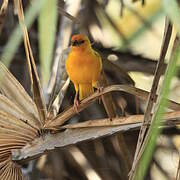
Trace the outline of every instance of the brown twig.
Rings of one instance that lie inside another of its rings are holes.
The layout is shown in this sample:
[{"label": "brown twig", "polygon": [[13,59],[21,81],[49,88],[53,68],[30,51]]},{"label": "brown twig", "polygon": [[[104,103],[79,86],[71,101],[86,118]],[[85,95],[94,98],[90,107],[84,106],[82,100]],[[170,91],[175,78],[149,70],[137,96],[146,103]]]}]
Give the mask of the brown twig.
[{"label": "brown twig", "polygon": [[[73,129],[80,128],[95,127],[99,127],[114,126],[125,125],[137,123],[142,123],[143,121],[144,115],[129,115],[131,116],[123,117],[112,118],[112,120],[108,118],[106,119],[90,120],[83,122],[72,124],[68,124],[61,127],[63,129]],[[172,111],[174,112],[170,112],[166,113],[164,118],[165,120],[173,118],[173,119],[177,119],[180,118],[180,111]],[[144,125],[146,126],[150,124],[148,123]],[[152,114],[151,115],[152,117]]]},{"label": "brown twig", "polygon": [[[111,93],[107,93],[109,94],[102,95],[102,98],[103,104],[105,108],[107,114],[109,118],[113,118],[116,117],[116,110],[115,105],[113,101]],[[108,84],[107,81],[104,71],[103,71],[100,77],[99,82],[100,86],[103,87],[107,87]]]},{"label": "brown twig", "polygon": [[[123,134],[119,134],[119,141],[118,141],[121,148],[123,164],[125,164],[128,166],[124,166],[124,170],[123,175],[125,180],[125,175],[126,177],[130,169],[131,165],[131,163],[129,157],[127,155],[128,148]],[[111,119],[116,117],[117,116],[115,103],[113,101],[112,95],[111,93],[107,93],[107,94],[102,95],[102,98],[103,104],[105,108],[107,114],[110,119],[111,121]],[[104,71],[103,71],[100,78],[100,86],[105,87],[108,85],[108,84]]]},{"label": "brown twig", "polygon": [[[92,103],[96,100],[101,96],[106,93],[113,91],[123,91],[130,94],[134,95],[139,98],[143,100],[147,100],[149,92],[148,94],[148,92],[137,88],[132,86],[124,85],[113,85],[105,88],[99,93],[100,92],[96,92],[87,98],[81,101],[79,105],[78,110],[79,112],[86,108]],[[45,129],[53,129],[59,127],[67,121],[77,113],[73,107],[73,106],[61,113],[55,118],[46,122],[46,123],[44,126]],[[180,105],[177,103],[172,101],[168,101],[169,108],[175,110],[180,110]],[[173,103],[173,107],[172,105]]]},{"label": "brown twig", "polygon": [[[28,144],[21,149],[19,150],[13,150],[12,153],[12,159],[16,161],[18,161],[18,163],[22,164],[29,161],[30,159],[34,159],[38,157],[43,154],[47,153],[58,148],[64,147],[70,145],[71,145],[87,140],[92,140],[96,138],[99,138],[103,136],[111,135],[114,133],[118,132],[122,132],[130,130],[137,128],[140,128],[141,125],[144,117],[143,115],[131,115],[133,116],[116,118],[113,121],[109,121],[109,119],[105,119],[95,120],[94,127],[93,125],[91,126],[94,120],[92,121],[88,121],[88,123],[80,123],[76,126],[77,125],[68,125],[61,128],[69,128],[69,129],[62,132],[59,132],[55,134],[49,134],[51,133],[44,134],[43,138],[39,137],[35,139],[29,144]],[[180,111],[176,111],[174,112],[170,112],[165,114],[164,118],[167,123],[171,122],[171,125],[175,125],[179,124],[179,122],[174,120],[180,117]]]},{"label": "brown twig", "polygon": [[45,105],[45,101],[43,96],[42,94],[42,90],[36,67],[32,51],[29,39],[27,28],[24,21],[24,13],[22,4],[22,0],[15,0],[17,9],[18,9],[18,16],[19,22],[21,26],[24,36],[24,43],[26,55],[26,57],[28,64],[29,71],[31,82],[32,89],[33,93],[33,98],[36,105],[39,113],[40,120],[44,125],[46,118],[47,114],[47,110]]},{"label": "brown twig", "polygon": [[180,153],[179,155],[179,159],[177,171],[176,176],[176,180],[180,180]]},{"label": "brown twig", "polygon": [[0,11],[0,35],[3,27],[3,26],[5,18],[6,12],[8,7],[8,3],[9,1],[8,0],[4,0],[1,6]]},{"label": "brown twig", "polygon": [[58,6],[59,13],[64,16],[65,16],[74,22],[79,24],[80,22],[77,18],[65,11],[62,7]]}]

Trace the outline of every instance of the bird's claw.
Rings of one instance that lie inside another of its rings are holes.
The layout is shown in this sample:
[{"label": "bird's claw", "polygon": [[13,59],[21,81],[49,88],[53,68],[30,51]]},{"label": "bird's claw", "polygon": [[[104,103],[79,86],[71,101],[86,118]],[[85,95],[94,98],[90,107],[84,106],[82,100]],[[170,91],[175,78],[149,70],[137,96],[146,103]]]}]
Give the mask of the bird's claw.
[{"label": "bird's claw", "polygon": [[78,111],[79,103],[79,102],[76,98],[74,101],[74,111],[75,109],[76,113],[80,113]]},{"label": "bird's claw", "polygon": [[102,87],[98,87],[97,89],[100,94],[103,90],[103,87],[101,86]]},{"label": "bird's claw", "polygon": [[[98,87],[97,89],[98,93],[102,93],[103,89],[102,85],[101,87]],[[101,101],[102,97],[103,96],[99,97],[99,98],[98,100],[100,105]]]}]

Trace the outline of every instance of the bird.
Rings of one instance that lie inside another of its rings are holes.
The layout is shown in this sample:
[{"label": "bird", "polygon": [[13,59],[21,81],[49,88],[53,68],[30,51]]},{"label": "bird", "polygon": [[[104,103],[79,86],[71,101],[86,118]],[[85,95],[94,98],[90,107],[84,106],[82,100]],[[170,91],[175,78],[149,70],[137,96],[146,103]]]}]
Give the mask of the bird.
[{"label": "bird", "polygon": [[[70,51],[67,57],[65,66],[66,68],[67,73],[74,86],[76,94],[75,93],[74,103],[74,107],[76,111],[78,111],[77,109],[79,105],[79,101],[85,98],[94,93],[94,88],[95,88],[99,89],[98,85],[98,81],[102,70],[102,61],[101,57],[92,47],[89,39],[86,35],[80,34],[76,34],[72,36],[71,41]],[[79,95],[79,100],[78,99],[78,93]]]}]

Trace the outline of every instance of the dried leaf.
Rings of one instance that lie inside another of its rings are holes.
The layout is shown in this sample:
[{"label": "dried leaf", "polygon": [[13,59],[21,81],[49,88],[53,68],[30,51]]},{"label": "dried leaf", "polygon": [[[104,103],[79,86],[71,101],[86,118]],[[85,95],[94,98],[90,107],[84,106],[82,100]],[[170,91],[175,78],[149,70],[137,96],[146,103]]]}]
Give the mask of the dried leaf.
[{"label": "dried leaf", "polygon": [[8,114],[13,116],[17,118],[18,119],[20,119],[25,123],[32,127],[32,131],[35,130],[37,130],[40,125],[39,121],[36,120],[38,119],[33,118],[32,120],[32,117],[25,113],[13,102],[6,97],[0,94],[0,111],[2,111],[8,113]]},{"label": "dried leaf", "polygon": [[1,33],[3,26],[6,13],[8,6],[8,0],[4,0],[1,6],[0,13],[0,35]]},{"label": "dried leaf", "polygon": [[53,134],[46,134],[43,138],[39,138],[34,140],[31,145],[28,145],[21,149],[22,150],[17,150],[13,151],[13,160],[18,160],[23,159],[34,156],[39,155],[49,150],[53,150],[54,148],[63,147],[67,145],[70,145],[75,144],[81,142],[85,140],[90,140],[104,136],[113,134],[117,132],[124,131],[135,128],[139,125],[136,124],[132,124],[134,125],[127,125],[126,127],[122,127],[120,126],[116,127],[94,128],[88,128],[70,129],[65,131],[61,133]]},{"label": "dried leaf", "polygon": [[11,130],[15,132],[17,134],[22,134],[22,136],[24,132],[24,137],[29,136],[30,138],[30,139],[36,135],[37,135],[37,129],[36,131],[30,126],[29,125],[29,124],[25,122],[20,119],[17,119],[13,116],[9,114],[2,111],[0,111],[0,135],[2,132],[6,132],[6,131],[10,133]]},{"label": "dried leaf", "polygon": [[58,115],[56,114],[58,113],[62,103],[67,90],[70,82],[70,79],[68,78],[65,83],[64,83],[62,87],[58,93],[53,103],[48,111],[48,118],[49,116],[51,120],[53,118]]},{"label": "dried leaf", "polygon": [[[130,124],[141,123],[143,121],[144,115],[129,115],[131,116],[123,117],[114,118],[110,119],[110,118],[105,119],[89,120],[84,122],[71,124],[68,124],[61,127],[63,130],[63,128],[66,129],[83,128],[92,127],[102,127],[113,126],[126,125]],[[180,111],[175,111],[173,112],[169,112],[165,114],[164,120],[175,119],[180,117]],[[152,117],[152,114],[151,115]]]},{"label": "dried leaf", "polygon": [[11,150],[16,149],[20,149],[26,145],[27,143],[32,141],[38,134],[37,130],[36,130],[31,126],[20,119],[18,119],[14,116],[12,114],[8,114],[8,112],[5,112],[0,110],[0,167],[1,165],[0,172],[0,179],[4,180],[9,179],[17,179],[18,180],[23,178],[19,166],[11,160]]},{"label": "dried leaf", "polygon": [[[115,118],[117,116],[116,111],[116,107],[114,102],[112,96],[111,92],[103,95],[102,94],[102,99],[104,107],[105,107],[106,113],[107,113],[109,118]],[[106,78],[105,73],[103,70],[99,79],[100,86],[105,87],[108,85],[107,79]],[[127,145],[123,134],[120,134],[119,137],[120,141],[119,139],[119,145],[120,145],[122,149],[127,149]],[[131,164],[130,161],[130,160],[125,154],[124,152],[122,155],[122,159],[123,163]],[[128,172],[131,166],[130,166],[127,168],[126,166],[124,170],[127,172]],[[124,110],[125,109],[121,110],[124,111]]]},{"label": "dried leaf", "polygon": [[[0,61],[0,76],[1,74],[0,83],[0,91],[10,100],[7,100],[1,96],[2,103],[1,101],[0,105],[2,109],[3,107],[1,106],[9,106],[9,107],[14,104],[18,107],[14,107],[14,113],[16,109],[17,111],[20,111],[19,110],[24,112],[25,117],[29,118],[27,119],[29,120],[33,120],[36,125],[39,126],[40,122],[37,109],[35,104],[27,93],[21,85],[8,70]],[[10,105],[7,105],[8,104]],[[20,114],[19,115],[20,117]]]},{"label": "dried leaf", "polygon": [[78,24],[80,24],[80,21],[78,19],[67,12],[62,8],[59,6],[58,9],[60,14],[67,17],[68,18],[74,22]]},{"label": "dried leaf", "polygon": [[47,116],[47,110],[45,105],[45,101],[42,95],[42,90],[36,67],[32,51],[30,44],[28,33],[24,20],[24,14],[22,5],[22,1],[20,0],[16,0],[16,6],[18,10],[18,16],[19,22],[23,31],[24,37],[24,43],[28,65],[30,76],[33,93],[33,98],[35,103],[37,107],[37,109],[39,113],[40,121],[41,121],[43,125],[45,121]]},{"label": "dried leaf", "polygon": [[[64,128],[73,128],[71,129],[66,129],[66,130],[62,132],[58,132],[57,134],[51,134],[49,133],[45,134],[43,138],[40,137],[31,142],[31,144],[27,144],[26,146],[19,150],[13,150],[12,152],[12,156],[13,160],[25,162],[28,158],[33,159],[33,157],[36,157],[48,151],[54,150],[54,149],[62,147],[71,145],[87,140],[92,140],[96,138],[99,138],[104,136],[111,135],[117,132],[122,132],[130,130],[135,128],[139,128],[141,126],[144,116],[142,115],[131,115],[133,116],[126,117],[122,117],[112,120],[114,121],[109,121],[109,119],[105,119],[101,121],[102,120],[95,120],[95,124],[91,121],[86,122],[77,124],[64,126]],[[170,112],[165,114],[165,119],[167,122],[173,122],[175,119],[180,117],[180,111],[176,111],[174,112]],[[102,127],[97,127],[97,126],[101,126]],[[174,126],[176,123],[175,121]],[[92,128],[87,128],[90,127]]]},{"label": "dried leaf", "polygon": [[[108,94],[102,95],[103,106],[104,105],[106,112],[107,113],[109,118],[117,117],[116,116],[116,108],[114,103],[112,97],[111,93],[106,93]],[[100,82],[100,86],[105,87],[108,85],[106,77],[104,71],[103,71],[100,77],[99,84]]]},{"label": "dried leaf", "polygon": [[[51,111],[52,105],[57,97],[61,94],[63,93],[60,91],[64,91],[62,89],[64,85],[65,84],[67,79],[67,75],[65,67],[65,61],[70,50],[68,47],[67,49],[63,50],[63,52],[61,54],[58,64],[57,71],[52,74],[52,76],[55,76],[55,80],[54,85],[52,91],[50,95],[50,97],[48,105],[48,111]],[[62,104],[60,102],[60,105],[59,106]],[[59,109],[61,107],[57,108]],[[67,86],[68,88],[68,85]]]},{"label": "dried leaf", "polygon": [[16,163],[12,162],[10,158],[8,158],[8,159],[0,163],[1,170],[0,173],[0,179],[5,180],[22,180],[25,178],[23,178],[21,170]]},{"label": "dried leaf", "polygon": [[11,179],[9,180],[15,179],[20,180],[18,179],[23,179],[21,171],[15,163],[10,160],[11,152],[12,149],[20,149],[35,138],[38,134],[38,130],[41,124],[39,119],[37,109],[35,104],[20,84],[2,63],[0,63],[0,72],[1,76],[0,81],[0,90],[4,95],[0,94],[0,166],[2,166],[0,173],[0,179],[4,180]]},{"label": "dried leaf", "polygon": [[[136,88],[136,87],[125,85],[111,85],[113,86],[109,86],[103,89],[101,93],[97,92],[96,92],[87,98],[81,101],[79,106],[78,109],[79,112],[86,108],[90,104],[100,97],[102,95],[109,92],[114,91],[121,91],[132,94],[139,98],[143,100],[147,100],[149,92],[148,94],[148,92],[141,89]],[[63,112],[58,115],[58,116],[51,120],[46,122],[47,123],[43,126],[47,129],[55,129],[60,126],[65,122],[75,115],[77,113],[73,107],[70,107],[70,108]],[[180,110],[180,104],[178,104],[172,101],[167,101],[170,102],[168,107],[174,109],[174,106],[176,110]],[[173,106],[170,105],[174,104],[173,105]]]}]

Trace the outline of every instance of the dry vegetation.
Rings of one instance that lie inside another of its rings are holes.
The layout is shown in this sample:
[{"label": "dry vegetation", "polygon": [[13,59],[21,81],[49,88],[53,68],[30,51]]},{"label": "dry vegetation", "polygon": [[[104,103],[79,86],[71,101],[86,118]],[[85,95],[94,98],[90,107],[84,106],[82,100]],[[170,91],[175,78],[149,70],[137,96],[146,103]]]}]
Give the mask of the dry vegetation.
[{"label": "dry vegetation", "polygon": [[[69,0],[63,1],[51,0],[27,1],[17,0],[11,1],[3,0],[0,5],[0,51],[1,55],[0,72],[0,179],[5,180],[36,179],[51,179],[55,180],[76,179],[103,180],[150,179],[178,179],[180,170],[177,160],[179,159],[179,124],[180,110],[179,97],[174,101],[169,99],[170,85],[176,72],[179,86],[179,75],[178,62],[180,50],[179,41],[180,24],[178,20],[180,16],[177,2],[173,0],[169,7],[170,0],[164,0],[161,5],[154,1],[149,4],[144,1],[133,2],[120,0],[116,2],[120,8],[110,5],[113,0],[106,1],[90,0],[78,1]],[[103,70],[99,82],[104,87],[102,92],[96,92],[80,102],[78,115],[72,105],[75,92],[72,85],[67,76],[64,63],[69,49],[69,42],[71,35],[77,32],[87,34],[93,43],[93,47],[101,54],[103,61]],[[138,36],[143,37],[146,30],[156,35],[156,30],[153,26],[157,13],[164,13],[161,18],[165,22],[163,28],[163,37],[160,43],[161,48],[158,60],[133,53],[133,41]],[[130,72],[142,72],[142,76],[153,75],[153,81],[149,92],[136,86],[136,80],[129,76]],[[164,157],[161,158],[162,152],[167,152],[169,158],[175,153],[174,167],[170,172],[163,165]],[[119,11],[119,22],[110,12]],[[162,84],[160,82],[161,76],[165,76]],[[174,23],[178,32],[173,32]],[[136,22],[132,29],[133,17]],[[169,49],[170,56],[166,56]],[[161,88],[160,93],[157,89]],[[148,18],[153,15],[152,19]]]}]

